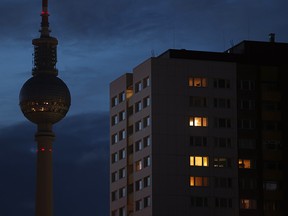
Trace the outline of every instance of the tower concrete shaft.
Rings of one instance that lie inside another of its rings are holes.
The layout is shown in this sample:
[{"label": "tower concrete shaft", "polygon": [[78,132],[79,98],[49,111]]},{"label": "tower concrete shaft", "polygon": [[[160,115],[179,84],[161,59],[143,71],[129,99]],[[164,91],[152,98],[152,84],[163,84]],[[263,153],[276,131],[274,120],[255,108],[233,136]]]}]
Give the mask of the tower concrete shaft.
[{"label": "tower concrete shaft", "polygon": [[35,139],[37,143],[37,171],[36,178],[37,176],[36,189],[36,216],[53,216],[53,183],[52,148],[52,144],[54,140],[55,136],[52,130],[52,124],[38,124],[38,129],[35,135]]}]

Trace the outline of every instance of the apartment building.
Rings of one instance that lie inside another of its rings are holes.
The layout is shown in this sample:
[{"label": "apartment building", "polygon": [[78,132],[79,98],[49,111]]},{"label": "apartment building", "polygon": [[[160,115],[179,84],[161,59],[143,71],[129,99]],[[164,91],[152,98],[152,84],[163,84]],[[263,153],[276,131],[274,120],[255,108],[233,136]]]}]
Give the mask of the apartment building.
[{"label": "apartment building", "polygon": [[110,216],[188,216],[192,215],[215,216],[288,216],[285,204],[287,197],[287,174],[283,171],[288,159],[284,157],[287,150],[285,143],[287,139],[287,103],[285,75],[288,71],[288,44],[271,40],[268,42],[244,41],[222,53],[181,50],[169,50],[158,56],[148,59],[133,69],[133,73],[127,73],[113,81],[110,86]]}]

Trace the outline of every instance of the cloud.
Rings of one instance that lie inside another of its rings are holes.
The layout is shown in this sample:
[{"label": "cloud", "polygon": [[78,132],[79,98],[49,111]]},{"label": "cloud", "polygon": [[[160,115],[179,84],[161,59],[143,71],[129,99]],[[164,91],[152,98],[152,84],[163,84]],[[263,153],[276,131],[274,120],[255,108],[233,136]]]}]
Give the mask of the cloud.
[{"label": "cloud", "polygon": [[[98,215],[108,216],[109,192],[109,142],[108,129],[109,125],[108,112],[104,113],[92,113],[68,117],[53,128],[56,135],[56,139],[53,145],[54,175],[55,216],[66,215],[76,216],[83,215],[89,216]],[[21,215],[26,216],[34,214],[35,175],[35,170],[36,154],[30,149],[35,149],[34,136],[37,127],[30,123],[21,123],[5,128],[1,128],[0,135],[0,142],[1,146],[0,157],[0,168],[1,172],[0,187],[0,201],[1,205],[0,210],[0,215]]]}]

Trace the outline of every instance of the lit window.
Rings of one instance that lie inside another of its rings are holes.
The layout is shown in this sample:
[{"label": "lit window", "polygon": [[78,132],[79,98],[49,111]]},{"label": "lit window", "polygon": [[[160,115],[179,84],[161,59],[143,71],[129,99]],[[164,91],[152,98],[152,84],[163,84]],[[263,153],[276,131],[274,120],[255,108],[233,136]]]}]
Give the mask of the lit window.
[{"label": "lit window", "polygon": [[201,157],[203,156],[190,156],[190,166],[201,166],[208,167],[209,160],[207,156]]},{"label": "lit window", "polygon": [[241,199],[240,202],[240,208],[243,209],[256,209],[257,205],[257,204],[256,200],[246,199]]},{"label": "lit window", "polygon": [[253,168],[253,165],[251,160],[249,159],[240,159],[238,160],[239,168],[249,169]]},{"label": "lit window", "polygon": [[143,165],[142,160],[140,160],[135,163],[135,167],[136,171],[139,171],[143,169]]},{"label": "lit window", "polygon": [[208,125],[208,118],[206,117],[190,117],[189,120],[189,126],[202,127],[207,127]]},{"label": "lit window", "polygon": [[142,89],[142,85],[141,80],[139,83],[138,81],[135,85],[135,93],[140,92]]},{"label": "lit window", "polygon": [[143,88],[149,87],[150,85],[150,79],[151,78],[147,77],[143,79]]},{"label": "lit window", "polygon": [[132,86],[128,87],[128,89],[126,91],[126,96],[127,100],[131,98],[133,95],[133,87]]},{"label": "lit window", "polygon": [[190,176],[190,186],[193,187],[207,187],[208,185],[208,177],[200,177]]},{"label": "lit window", "polygon": [[117,105],[118,104],[118,100],[117,96],[116,96],[112,98],[111,101],[111,106],[113,107]]},{"label": "lit window", "polygon": [[191,87],[207,87],[207,79],[205,78],[194,77],[190,77],[188,83],[190,88]]}]

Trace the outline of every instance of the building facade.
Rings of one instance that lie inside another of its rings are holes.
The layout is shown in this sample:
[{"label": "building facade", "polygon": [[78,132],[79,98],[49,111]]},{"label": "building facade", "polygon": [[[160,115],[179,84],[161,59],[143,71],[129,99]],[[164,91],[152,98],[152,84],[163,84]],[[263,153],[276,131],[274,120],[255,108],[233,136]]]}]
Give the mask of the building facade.
[{"label": "building facade", "polygon": [[110,216],[188,216],[193,215],[216,216],[283,216],[288,215],[284,205],[287,198],[287,174],[283,171],[287,163],[285,143],[287,139],[287,103],[285,75],[288,71],[288,43],[244,41],[222,53],[181,50],[169,50],[157,57],[151,58],[134,68],[133,73],[127,73],[110,83],[110,138]]}]

